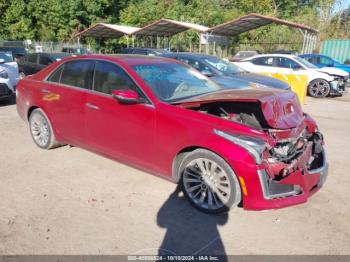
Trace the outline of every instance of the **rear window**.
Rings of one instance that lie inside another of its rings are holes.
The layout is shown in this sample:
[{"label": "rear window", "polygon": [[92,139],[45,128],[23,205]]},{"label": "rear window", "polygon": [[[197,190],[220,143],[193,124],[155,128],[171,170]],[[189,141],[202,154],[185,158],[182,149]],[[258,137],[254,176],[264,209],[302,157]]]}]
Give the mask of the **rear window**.
[{"label": "rear window", "polygon": [[67,85],[78,87],[86,89],[91,89],[92,71],[94,63],[90,61],[71,61],[73,62],[68,62],[63,65],[63,71],[61,75],[60,82],[61,83]]},{"label": "rear window", "polygon": [[53,73],[48,77],[47,81],[59,83],[60,81],[61,74],[63,69],[63,66],[62,66],[59,68]]}]

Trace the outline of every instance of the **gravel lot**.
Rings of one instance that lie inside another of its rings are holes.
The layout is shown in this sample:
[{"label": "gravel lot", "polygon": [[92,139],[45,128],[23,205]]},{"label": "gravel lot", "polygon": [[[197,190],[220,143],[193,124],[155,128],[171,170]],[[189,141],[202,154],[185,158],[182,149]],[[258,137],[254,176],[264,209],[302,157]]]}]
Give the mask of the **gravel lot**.
[{"label": "gravel lot", "polygon": [[67,146],[48,151],[40,150],[31,140],[27,126],[17,115],[15,106],[0,102],[0,254],[157,254],[160,248],[171,254],[350,254],[350,178],[349,174],[350,166],[350,95],[340,98],[315,100],[308,97],[304,110],[316,118],[321,130],[325,135],[330,171],[325,187],[305,204],[284,209],[261,212],[245,211],[240,208],[236,208],[226,215],[220,216],[205,215],[193,209],[183,198],[181,194],[174,193],[176,186],[164,180],[78,148]]}]

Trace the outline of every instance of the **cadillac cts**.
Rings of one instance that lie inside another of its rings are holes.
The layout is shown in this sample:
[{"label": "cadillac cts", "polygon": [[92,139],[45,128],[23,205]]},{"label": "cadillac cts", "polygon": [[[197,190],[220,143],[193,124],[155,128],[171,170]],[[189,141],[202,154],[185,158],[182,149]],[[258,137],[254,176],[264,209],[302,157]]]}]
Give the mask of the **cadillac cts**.
[{"label": "cadillac cts", "polygon": [[303,113],[295,93],[253,86],[243,89],[232,90],[222,89],[203,75],[178,61],[165,58],[134,56],[109,56],[93,55],[65,59],[55,63],[36,74],[20,81],[17,90],[17,108],[20,116],[29,123],[30,132],[34,142],[41,148],[48,149],[65,144],[71,144],[126,163],[180,184],[188,200],[197,208],[208,213],[224,212],[239,204],[249,210],[275,209],[305,202],[323,185],[328,171],[322,137],[313,118]]}]

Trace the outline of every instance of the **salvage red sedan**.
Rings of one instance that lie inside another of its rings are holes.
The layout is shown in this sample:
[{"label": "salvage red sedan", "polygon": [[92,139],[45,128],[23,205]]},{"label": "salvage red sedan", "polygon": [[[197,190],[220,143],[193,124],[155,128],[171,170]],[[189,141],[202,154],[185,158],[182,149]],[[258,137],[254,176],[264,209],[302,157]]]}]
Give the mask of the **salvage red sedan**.
[{"label": "salvage red sedan", "polygon": [[258,210],[279,208],[303,203],[323,185],[328,171],[322,136],[314,120],[303,112],[295,93],[253,86],[242,89],[223,89],[190,67],[171,59],[139,56],[112,56],[92,55],[65,59],[50,66],[36,74],[20,81],[17,87],[17,107],[19,115],[28,122],[32,139],[39,148],[47,149],[66,144],[77,146],[137,167],[180,184],[188,200],[197,208],[207,213],[221,213],[240,203],[245,209]]}]

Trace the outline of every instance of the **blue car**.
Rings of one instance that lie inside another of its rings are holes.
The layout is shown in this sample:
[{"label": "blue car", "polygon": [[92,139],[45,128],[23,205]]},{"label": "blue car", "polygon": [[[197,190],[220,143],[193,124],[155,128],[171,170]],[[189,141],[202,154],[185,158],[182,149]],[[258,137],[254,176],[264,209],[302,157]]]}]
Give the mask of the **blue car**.
[{"label": "blue car", "polygon": [[347,72],[350,73],[350,65],[343,64],[328,56],[323,55],[319,54],[304,54],[298,56],[308,61],[316,66],[320,68],[325,67],[333,67],[338,68]]}]

